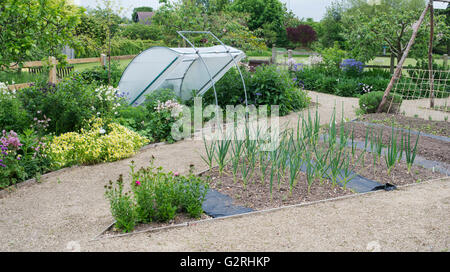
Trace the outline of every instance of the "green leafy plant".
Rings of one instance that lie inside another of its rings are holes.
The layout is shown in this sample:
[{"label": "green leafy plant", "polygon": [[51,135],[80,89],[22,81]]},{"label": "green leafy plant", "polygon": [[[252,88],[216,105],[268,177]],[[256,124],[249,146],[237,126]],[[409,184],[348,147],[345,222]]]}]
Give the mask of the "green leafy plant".
[{"label": "green leafy plant", "polygon": [[417,136],[415,144],[413,148],[411,150],[411,130],[408,130],[408,134],[406,138],[405,136],[404,143],[404,149],[406,161],[408,168],[408,172],[410,172],[412,166],[415,160],[416,155],[417,151],[417,148],[420,136],[420,131],[419,134]]},{"label": "green leafy plant", "polygon": [[120,230],[124,232],[131,232],[135,227],[138,216],[131,195],[123,190],[123,176],[121,175],[114,185],[110,180],[109,185],[105,185],[106,192],[105,193],[106,198],[110,201],[110,208],[112,215],[116,221],[115,223],[115,227]]},{"label": "green leafy plant", "polygon": [[394,126],[392,126],[391,137],[385,156],[384,155],[385,160],[388,170],[388,175],[392,169],[395,165],[398,159],[399,153],[398,143],[397,138],[397,134],[394,130]]},{"label": "green leafy plant", "polygon": [[[362,95],[359,100],[359,105],[361,109],[362,109],[364,113],[375,113],[384,95],[384,92],[378,91],[374,92],[372,92]],[[382,112],[387,112],[389,108],[390,107],[391,107],[391,111],[389,112],[394,112],[392,108],[392,106],[390,106],[391,102],[398,105],[402,103],[402,98],[400,95],[396,94],[390,94],[387,98],[387,102],[382,110]]]}]

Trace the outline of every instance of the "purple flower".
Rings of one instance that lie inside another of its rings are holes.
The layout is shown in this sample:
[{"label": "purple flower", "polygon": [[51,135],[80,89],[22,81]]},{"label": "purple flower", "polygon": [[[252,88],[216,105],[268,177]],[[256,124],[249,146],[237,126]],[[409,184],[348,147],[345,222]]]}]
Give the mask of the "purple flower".
[{"label": "purple flower", "polygon": [[262,94],[261,93],[257,93],[254,95],[258,96],[262,96]]}]

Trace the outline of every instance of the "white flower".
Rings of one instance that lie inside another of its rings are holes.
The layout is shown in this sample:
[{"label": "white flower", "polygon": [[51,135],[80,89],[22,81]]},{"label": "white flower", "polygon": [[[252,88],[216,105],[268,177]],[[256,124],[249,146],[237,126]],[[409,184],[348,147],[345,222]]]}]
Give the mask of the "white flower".
[{"label": "white flower", "polygon": [[103,135],[104,134],[107,132],[102,128],[100,128],[99,133]]}]

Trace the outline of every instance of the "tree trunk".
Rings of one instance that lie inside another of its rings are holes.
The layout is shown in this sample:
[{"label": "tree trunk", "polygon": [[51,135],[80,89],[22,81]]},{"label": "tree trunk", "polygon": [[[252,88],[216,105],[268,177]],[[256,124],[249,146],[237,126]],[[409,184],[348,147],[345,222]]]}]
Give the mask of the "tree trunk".
[{"label": "tree trunk", "polygon": [[434,108],[434,83],[433,62],[432,53],[433,47],[434,27],[434,14],[433,1],[430,1],[429,6],[430,4],[430,38],[429,42],[428,61],[429,74],[430,90],[430,108]]},{"label": "tree trunk", "polygon": [[395,66],[395,57],[393,53],[391,53],[390,58],[390,71],[391,75],[394,74]]}]

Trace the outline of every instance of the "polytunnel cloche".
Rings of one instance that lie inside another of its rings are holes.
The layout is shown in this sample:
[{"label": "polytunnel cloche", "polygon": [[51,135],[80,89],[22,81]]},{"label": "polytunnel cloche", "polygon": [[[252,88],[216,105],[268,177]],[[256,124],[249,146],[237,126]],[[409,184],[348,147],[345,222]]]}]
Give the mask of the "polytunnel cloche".
[{"label": "polytunnel cloche", "polygon": [[193,90],[196,90],[198,95],[202,95],[212,86],[211,77],[215,83],[236,63],[245,57],[244,52],[233,47],[218,45],[218,46],[199,48],[180,48],[152,47],[144,51],[134,58],[127,67],[124,72],[119,83],[119,90],[127,94],[130,104],[138,105],[145,101],[145,96],[155,90],[166,88],[171,89],[180,97],[184,100],[191,98]]}]

